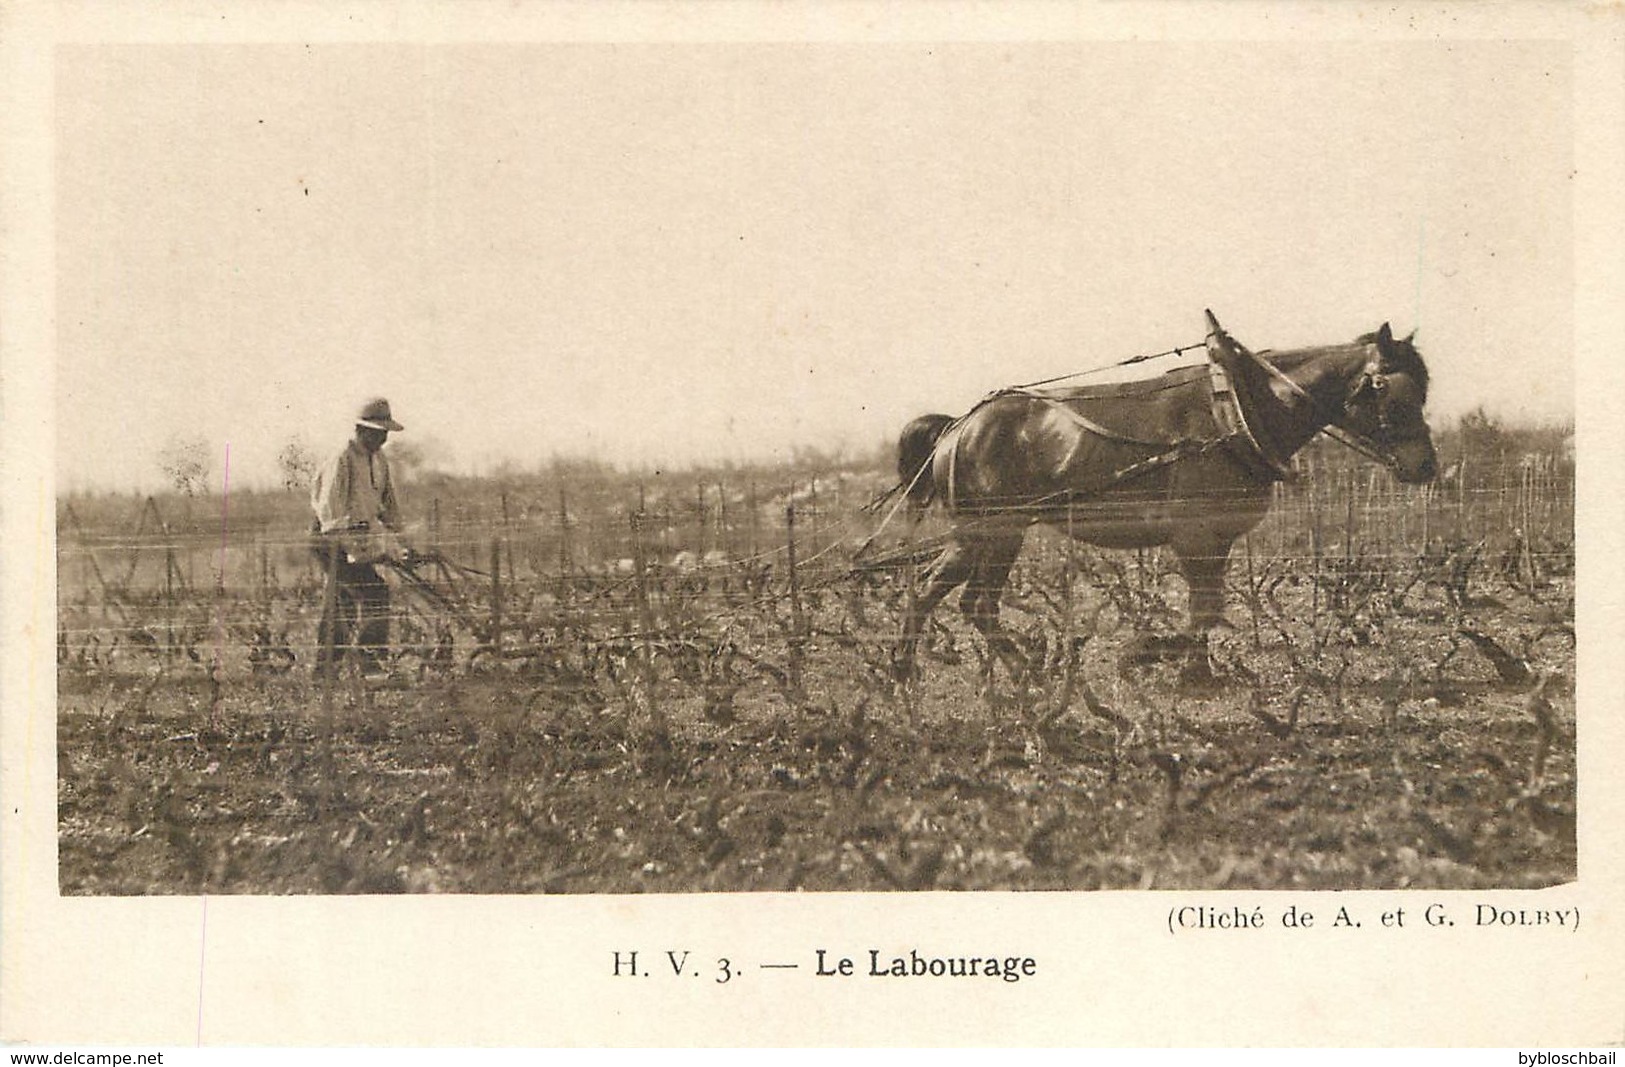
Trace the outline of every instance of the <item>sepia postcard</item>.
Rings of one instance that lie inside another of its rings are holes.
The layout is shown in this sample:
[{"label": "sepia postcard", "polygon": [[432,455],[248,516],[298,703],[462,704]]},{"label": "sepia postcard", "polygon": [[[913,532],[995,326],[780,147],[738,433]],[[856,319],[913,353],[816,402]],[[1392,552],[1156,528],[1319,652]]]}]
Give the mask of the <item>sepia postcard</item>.
[{"label": "sepia postcard", "polygon": [[1625,1041],[1617,660],[1621,176],[1625,176],[1625,22],[1617,6],[1545,2],[1477,7],[1297,3],[125,5],[0,2],[4,673],[0,675],[0,1039],[22,1046],[399,1048],[607,1046],[1606,1047]]}]

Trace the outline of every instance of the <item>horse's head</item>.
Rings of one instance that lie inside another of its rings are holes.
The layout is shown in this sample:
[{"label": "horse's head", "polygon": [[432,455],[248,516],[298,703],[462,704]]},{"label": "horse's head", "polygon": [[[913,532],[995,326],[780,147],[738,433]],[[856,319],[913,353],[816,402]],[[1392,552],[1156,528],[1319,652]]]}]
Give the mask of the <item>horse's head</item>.
[{"label": "horse's head", "polygon": [[1437,473],[1436,452],[1423,413],[1428,387],[1428,371],[1410,338],[1395,339],[1387,322],[1377,332],[1357,338],[1357,343],[1368,345],[1371,354],[1349,386],[1341,414],[1334,424],[1368,441],[1380,455],[1402,483],[1425,483],[1433,480]]}]

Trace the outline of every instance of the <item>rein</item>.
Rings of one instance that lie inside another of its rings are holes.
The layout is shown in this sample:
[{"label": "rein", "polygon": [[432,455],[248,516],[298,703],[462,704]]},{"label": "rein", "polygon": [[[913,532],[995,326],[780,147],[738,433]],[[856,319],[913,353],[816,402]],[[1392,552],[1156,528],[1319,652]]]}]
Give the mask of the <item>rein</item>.
[{"label": "rein", "polygon": [[1028,390],[1056,383],[1090,376],[1159,358],[1170,356],[1181,356],[1187,352],[1199,350],[1205,347],[1205,343],[1180,346],[1159,352],[1138,354],[1114,363],[1100,366],[1078,372],[1053,377],[1013,387],[1013,390]]}]

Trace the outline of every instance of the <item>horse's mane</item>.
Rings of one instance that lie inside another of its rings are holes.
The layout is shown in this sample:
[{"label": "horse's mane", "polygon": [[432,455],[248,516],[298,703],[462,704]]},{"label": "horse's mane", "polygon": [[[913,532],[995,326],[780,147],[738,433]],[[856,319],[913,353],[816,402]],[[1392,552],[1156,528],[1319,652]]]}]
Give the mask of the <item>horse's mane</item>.
[{"label": "horse's mane", "polygon": [[[1390,350],[1391,357],[1386,369],[1393,373],[1406,374],[1415,381],[1425,397],[1428,390],[1429,376],[1427,368],[1419,352],[1409,339],[1393,338]],[[1376,344],[1378,337],[1378,331],[1360,335],[1356,340],[1356,344]]]}]

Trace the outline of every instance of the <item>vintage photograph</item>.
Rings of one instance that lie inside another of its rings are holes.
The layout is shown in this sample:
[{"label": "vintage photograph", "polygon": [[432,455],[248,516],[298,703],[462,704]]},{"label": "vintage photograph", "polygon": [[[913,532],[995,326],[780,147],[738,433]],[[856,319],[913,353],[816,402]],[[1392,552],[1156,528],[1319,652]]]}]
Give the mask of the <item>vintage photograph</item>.
[{"label": "vintage photograph", "polygon": [[62,44],[54,72],[57,880],[63,896],[730,893],[760,891],[1537,889],[1577,878],[1573,57],[1563,41],[1409,42]]},{"label": "vintage photograph", "polygon": [[1621,1041],[1619,746],[1617,479],[1625,26],[1611,9],[1554,3],[1453,7],[1223,3],[231,4],[0,3],[0,908],[0,1042],[122,1053],[625,1046],[1516,1047],[1523,1054]]}]

